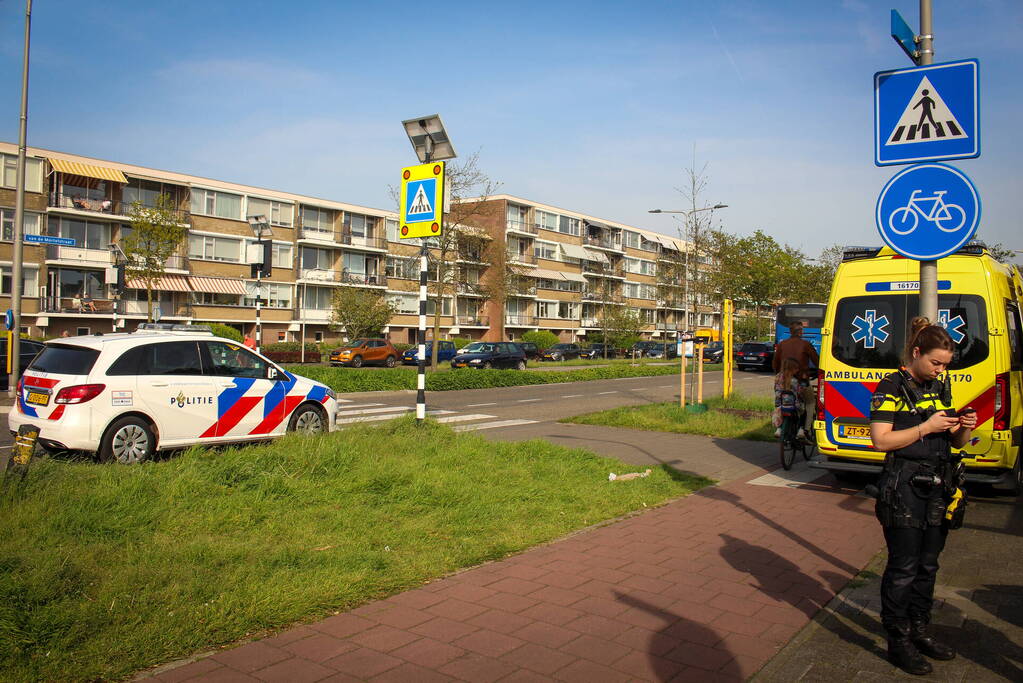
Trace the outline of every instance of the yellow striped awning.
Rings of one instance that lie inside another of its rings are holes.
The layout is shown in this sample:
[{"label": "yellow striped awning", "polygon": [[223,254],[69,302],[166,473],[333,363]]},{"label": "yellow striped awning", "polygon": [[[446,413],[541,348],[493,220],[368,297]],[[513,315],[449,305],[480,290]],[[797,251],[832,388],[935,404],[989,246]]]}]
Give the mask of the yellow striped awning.
[{"label": "yellow striped awning", "polygon": [[192,290],[198,292],[242,295],[246,295],[245,283],[243,280],[215,277],[189,276],[188,282]]},{"label": "yellow striped awning", "polygon": [[116,169],[60,159],[49,158],[49,161],[53,168],[58,172],[127,184],[128,180],[120,170]]},{"label": "yellow striped awning", "polygon": [[[174,292],[188,292],[192,291],[185,276],[173,274],[165,274],[154,282],[154,290]],[[133,289],[146,289],[146,285],[144,281],[140,279],[133,279],[126,282],[126,288]]]}]

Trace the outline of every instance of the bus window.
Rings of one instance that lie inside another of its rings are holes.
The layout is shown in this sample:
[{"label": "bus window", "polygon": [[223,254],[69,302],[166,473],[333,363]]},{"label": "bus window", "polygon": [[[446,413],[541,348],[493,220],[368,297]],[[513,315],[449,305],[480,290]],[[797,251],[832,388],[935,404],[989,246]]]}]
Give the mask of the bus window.
[{"label": "bus window", "polygon": [[783,304],[778,307],[776,315],[775,334],[775,341],[779,342],[790,337],[789,327],[792,323],[799,322],[803,323],[803,338],[812,344],[816,351],[820,354],[821,336],[821,329],[824,323],[826,308],[825,304]]}]

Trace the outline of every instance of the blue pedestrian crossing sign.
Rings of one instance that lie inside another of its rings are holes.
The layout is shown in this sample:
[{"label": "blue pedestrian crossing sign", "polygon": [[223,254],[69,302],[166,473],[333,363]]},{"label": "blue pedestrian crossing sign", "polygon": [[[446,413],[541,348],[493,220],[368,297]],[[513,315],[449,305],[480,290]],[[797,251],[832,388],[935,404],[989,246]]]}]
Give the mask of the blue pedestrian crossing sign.
[{"label": "blue pedestrian crossing sign", "polygon": [[919,260],[936,260],[956,252],[973,237],[979,223],[981,208],[980,198],[974,185],[962,171],[944,164],[928,163],[914,165],[902,170],[890,179],[881,192],[876,207],[876,222],[881,237],[892,249],[908,258]]},{"label": "blue pedestrian crossing sign", "polygon": [[978,94],[979,62],[975,59],[880,72],[874,75],[875,108],[874,115],[875,164],[879,166],[976,157],[980,155],[980,143]]},{"label": "blue pedestrian crossing sign", "polygon": [[437,236],[441,234],[443,223],[443,212],[445,172],[445,163],[441,161],[404,168],[402,172],[402,180],[400,198],[400,237],[406,239]]}]

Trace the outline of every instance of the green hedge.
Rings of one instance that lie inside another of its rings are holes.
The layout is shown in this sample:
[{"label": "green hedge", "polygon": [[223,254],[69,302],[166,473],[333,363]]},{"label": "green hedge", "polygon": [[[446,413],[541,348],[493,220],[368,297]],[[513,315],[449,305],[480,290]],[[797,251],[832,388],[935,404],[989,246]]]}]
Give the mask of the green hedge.
[{"label": "green hedge", "polygon": [[[429,373],[426,378],[426,390],[439,391],[548,384],[632,377],[671,375],[678,374],[676,366],[632,366],[618,365],[567,371],[534,371],[466,369]],[[410,390],[415,387],[417,370],[413,368],[397,368],[386,370],[376,370],[337,368],[324,366],[293,366],[288,368],[298,374],[326,384],[339,393]]]},{"label": "green hedge", "polygon": [[[263,345],[262,350],[268,352],[300,352],[302,347],[300,342],[294,341],[290,342],[280,342]],[[319,345],[314,342],[306,342],[305,347],[306,353],[320,353]]]},{"label": "green hedge", "polygon": [[242,334],[234,328],[220,323],[212,323],[210,326],[211,332],[216,336],[237,341],[239,343],[243,342]]}]

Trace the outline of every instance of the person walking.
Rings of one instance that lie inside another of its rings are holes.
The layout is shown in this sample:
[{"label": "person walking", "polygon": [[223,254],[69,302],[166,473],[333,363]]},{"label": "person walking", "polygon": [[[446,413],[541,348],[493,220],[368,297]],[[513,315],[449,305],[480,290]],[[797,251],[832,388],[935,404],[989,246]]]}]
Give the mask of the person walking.
[{"label": "person walking", "polygon": [[978,420],[972,409],[952,410],[950,382],[945,374],[956,346],[945,329],[919,316],[912,321],[902,369],[887,375],[877,386],[871,400],[870,431],[873,447],[886,453],[875,511],[883,530],[889,556],[881,582],[881,620],[888,637],[888,660],[910,674],[923,675],[933,671],[925,656],[938,660],[950,660],[957,656],[953,648],[937,640],[928,632],[939,556],[944,547],[949,527],[948,511],[961,502],[948,496],[949,479],[958,479],[952,467],[952,448],[963,448]]},{"label": "person walking", "polygon": [[[804,324],[797,321],[789,325],[790,337],[780,342],[776,346],[772,364],[775,375],[779,374],[786,360],[791,359],[795,361],[798,366],[798,372],[796,376],[800,383],[801,389],[798,394],[805,407],[813,406],[816,399],[815,393],[811,383],[814,377],[811,367],[820,367],[820,362],[818,354],[812,345],[802,337]],[[805,412],[804,423],[799,429],[809,432],[813,429],[814,412],[808,408]]]}]

